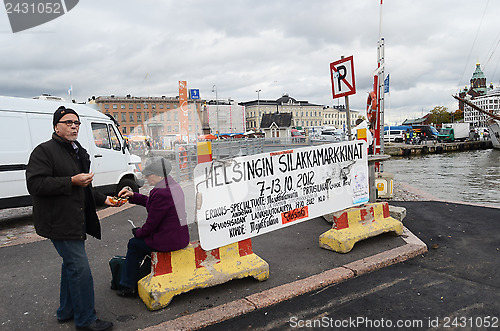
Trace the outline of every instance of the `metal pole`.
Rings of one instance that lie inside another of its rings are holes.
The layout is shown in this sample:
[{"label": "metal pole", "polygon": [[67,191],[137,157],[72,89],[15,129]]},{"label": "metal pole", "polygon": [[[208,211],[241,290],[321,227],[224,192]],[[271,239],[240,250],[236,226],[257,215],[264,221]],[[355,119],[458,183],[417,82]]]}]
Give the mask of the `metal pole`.
[{"label": "metal pole", "polygon": [[351,137],[351,127],[350,112],[349,101],[349,97],[345,95],[346,114],[347,118],[347,123],[348,137],[348,141],[352,140]]},{"label": "metal pole", "polygon": [[380,100],[379,108],[380,114],[380,154],[384,154],[384,138],[383,140],[384,132],[385,118],[384,114],[385,110],[385,91],[384,93],[385,87],[385,49],[384,40],[385,39],[381,38],[380,43],[380,59],[382,70],[380,71],[380,75],[381,79],[379,79],[380,86],[379,90]]},{"label": "metal pole", "polygon": [[[257,113],[257,116],[260,116],[260,93],[261,89],[260,89],[256,91],[258,95]],[[257,126],[256,124],[255,128]]]},{"label": "metal pole", "polygon": [[198,140],[197,127],[197,117],[198,119],[196,104],[196,100],[192,100],[194,101],[194,112],[193,116],[195,127],[195,133],[194,131],[195,137],[195,141],[197,145]]},{"label": "metal pole", "polygon": [[215,91],[216,95],[216,115],[217,123],[216,128],[217,134],[217,138],[219,138],[220,131],[219,122],[219,115],[218,102],[218,98],[217,89],[216,85],[213,85],[212,93],[213,92]]},{"label": "metal pole", "polygon": [[376,202],[376,196],[377,188],[375,182],[375,163],[373,162],[367,162],[370,164],[368,165],[369,171],[369,202],[372,203]]},{"label": "metal pole", "polygon": [[219,115],[218,100],[217,87],[216,89],[216,109],[217,125],[217,136],[219,139],[220,132],[220,128]]},{"label": "metal pole", "polygon": [[[347,137],[349,142],[351,139],[351,124],[350,115],[349,100],[348,96],[345,96],[346,115],[347,119],[347,127],[348,133]],[[341,59],[344,59],[344,57],[342,54]]]},{"label": "metal pole", "polygon": [[379,31],[379,41],[382,37],[382,10],[383,0],[381,0],[380,3],[380,10]]}]

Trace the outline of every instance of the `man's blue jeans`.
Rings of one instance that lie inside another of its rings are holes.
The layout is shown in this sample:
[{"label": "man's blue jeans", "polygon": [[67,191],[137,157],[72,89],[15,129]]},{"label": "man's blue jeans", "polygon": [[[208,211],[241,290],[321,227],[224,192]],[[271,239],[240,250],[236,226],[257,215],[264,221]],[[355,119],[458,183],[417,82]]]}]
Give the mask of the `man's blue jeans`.
[{"label": "man's blue jeans", "polygon": [[134,289],[137,287],[137,283],[139,279],[139,274],[140,264],[143,260],[146,255],[151,255],[152,249],[147,245],[143,239],[133,237],[129,241],[127,247],[127,253],[126,258],[122,272],[120,281],[120,285],[125,287]]},{"label": "man's blue jeans", "polygon": [[75,325],[81,327],[88,325],[97,319],[94,308],[94,293],[93,280],[87,255],[85,249],[85,241],[75,240],[51,240],[56,249],[63,260],[61,271],[60,298],[60,306],[57,312],[57,319],[62,320],[74,317]]}]

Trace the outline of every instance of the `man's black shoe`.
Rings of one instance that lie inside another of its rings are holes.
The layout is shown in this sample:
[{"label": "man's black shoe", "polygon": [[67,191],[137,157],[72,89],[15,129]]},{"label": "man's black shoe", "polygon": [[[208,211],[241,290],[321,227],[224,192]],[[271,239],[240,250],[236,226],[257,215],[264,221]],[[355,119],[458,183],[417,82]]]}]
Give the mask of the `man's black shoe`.
[{"label": "man's black shoe", "polygon": [[[60,324],[65,323],[71,321],[74,319],[74,316],[70,316],[70,317],[62,319],[57,318],[58,323],[62,323]],[[94,314],[97,314],[96,310],[94,308],[93,312],[94,310]]]},{"label": "man's black shoe", "polygon": [[137,290],[132,288],[125,288],[123,289],[118,291],[117,294],[118,296],[125,297],[137,297],[138,295]]},{"label": "man's black shoe", "polygon": [[57,318],[59,319],[57,319],[58,323],[65,323],[73,320],[74,318],[75,317],[71,316],[70,317],[62,319]]},{"label": "man's black shoe", "polygon": [[113,323],[107,321],[103,321],[103,320],[98,319],[88,325],[83,327],[77,327],[77,329],[82,330],[101,331],[107,330],[111,328],[113,325]]}]

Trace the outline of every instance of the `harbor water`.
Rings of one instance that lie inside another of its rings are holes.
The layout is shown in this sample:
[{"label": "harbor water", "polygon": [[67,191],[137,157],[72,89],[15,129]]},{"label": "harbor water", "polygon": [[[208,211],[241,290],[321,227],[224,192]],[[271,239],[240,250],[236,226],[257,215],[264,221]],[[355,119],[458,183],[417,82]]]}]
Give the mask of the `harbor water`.
[{"label": "harbor water", "polygon": [[383,164],[384,171],[394,174],[394,182],[401,182],[409,184],[438,198],[452,201],[485,204],[500,207],[500,150],[489,149],[485,150],[479,150],[433,154],[405,157],[392,157]]}]

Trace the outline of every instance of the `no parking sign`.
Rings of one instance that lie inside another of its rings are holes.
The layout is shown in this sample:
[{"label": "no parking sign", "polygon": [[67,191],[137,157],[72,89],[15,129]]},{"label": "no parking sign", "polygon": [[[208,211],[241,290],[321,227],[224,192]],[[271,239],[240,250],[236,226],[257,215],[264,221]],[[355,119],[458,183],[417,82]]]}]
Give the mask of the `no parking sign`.
[{"label": "no parking sign", "polygon": [[332,83],[332,87],[333,99],[338,98],[343,96],[347,96],[356,93],[354,71],[353,56],[349,56],[349,57],[330,63],[330,70]]}]

